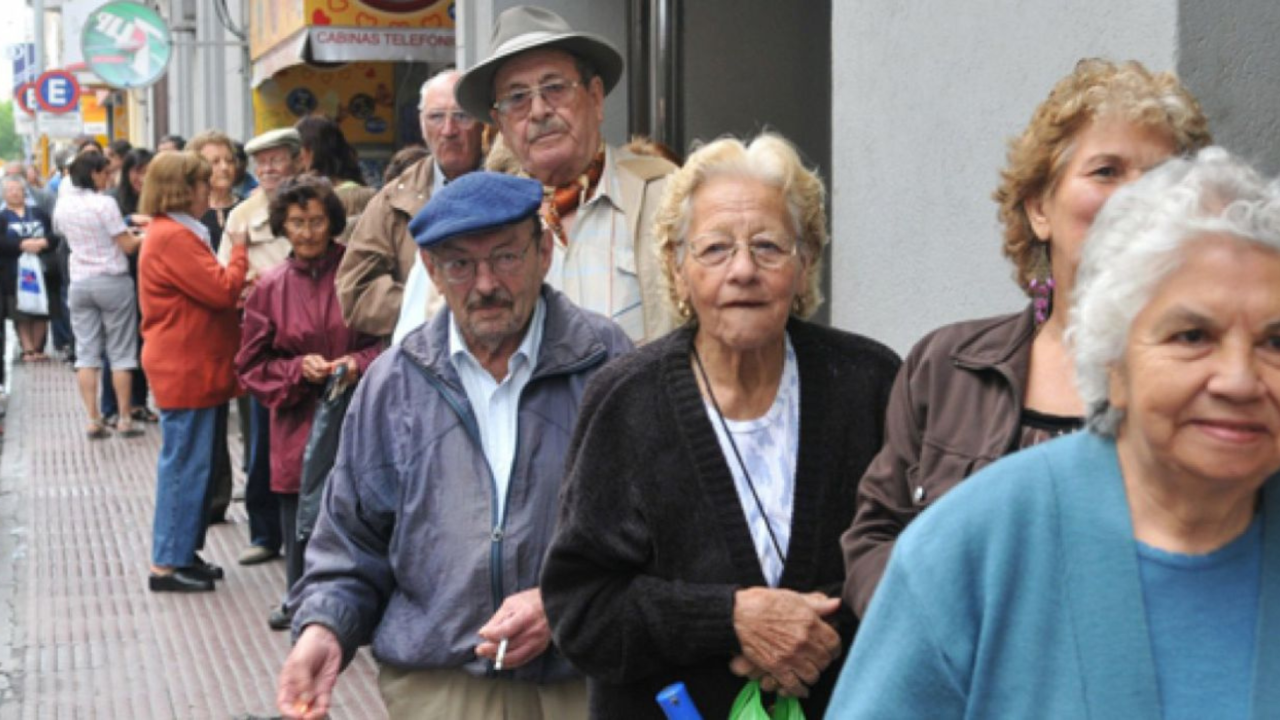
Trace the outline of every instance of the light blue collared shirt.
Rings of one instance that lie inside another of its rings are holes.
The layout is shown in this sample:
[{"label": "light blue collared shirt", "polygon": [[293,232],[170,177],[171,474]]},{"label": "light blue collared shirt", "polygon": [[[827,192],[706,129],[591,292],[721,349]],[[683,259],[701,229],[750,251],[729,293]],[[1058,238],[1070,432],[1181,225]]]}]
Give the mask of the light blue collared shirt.
[{"label": "light blue collared shirt", "polygon": [[497,382],[469,350],[452,314],[449,320],[449,348],[450,360],[457,371],[477,421],[483,450],[494,479],[499,523],[504,518],[507,492],[518,439],[518,406],[520,395],[532,376],[541,343],[546,313],[545,301],[539,297],[523,341],[510,358],[506,377]]}]

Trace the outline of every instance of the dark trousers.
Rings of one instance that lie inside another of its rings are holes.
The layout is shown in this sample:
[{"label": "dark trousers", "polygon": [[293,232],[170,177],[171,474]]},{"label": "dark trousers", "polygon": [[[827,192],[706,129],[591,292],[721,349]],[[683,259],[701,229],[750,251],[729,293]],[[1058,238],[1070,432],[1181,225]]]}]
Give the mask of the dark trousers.
[{"label": "dark trousers", "polygon": [[250,401],[250,429],[249,456],[245,492],[245,505],[249,520],[250,540],[251,544],[277,551],[281,548],[282,536],[278,496],[270,490],[270,436],[269,432],[270,410],[251,396]]},{"label": "dark trousers", "polygon": [[[102,371],[100,377],[99,404],[102,417],[118,416],[119,412],[118,399],[112,382],[110,364],[105,352],[102,358]],[[134,409],[147,408],[149,385],[144,372],[140,366],[132,370],[130,399],[131,405]]]},{"label": "dark trousers", "polygon": [[280,520],[283,536],[283,544],[286,566],[286,595],[302,576],[305,565],[305,553],[307,543],[299,540],[297,532],[297,514],[299,503],[299,494],[293,493],[282,493],[277,495],[280,513]]},{"label": "dark trousers", "polygon": [[50,326],[54,347],[59,350],[73,349],[74,339],[70,324],[70,313],[68,305],[69,294],[67,281],[59,283],[55,293],[50,298],[51,309]]},{"label": "dark trousers", "polygon": [[[209,523],[223,522],[232,497],[232,470],[229,452],[227,425],[224,421],[221,431],[214,439],[212,466],[212,474],[210,482]],[[225,403],[222,409],[224,415],[229,415],[230,403]]]}]

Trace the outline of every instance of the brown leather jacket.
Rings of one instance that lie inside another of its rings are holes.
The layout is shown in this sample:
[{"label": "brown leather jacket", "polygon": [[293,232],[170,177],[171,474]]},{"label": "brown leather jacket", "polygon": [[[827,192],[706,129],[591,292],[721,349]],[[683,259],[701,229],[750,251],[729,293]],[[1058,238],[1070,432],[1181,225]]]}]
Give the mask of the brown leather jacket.
[{"label": "brown leather jacket", "polygon": [[346,253],[338,269],[336,287],[344,321],[355,331],[382,337],[390,336],[398,320],[404,285],[419,249],[408,231],[408,223],[430,198],[434,167],[432,158],[428,156],[405,170],[402,175],[383,188],[369,201],[350,232]]},{"label": "brown leather jacket", "polygon": [[841,539],[847,573],[843,599],[860,617],[864,614],[886,566],[896,538],[917,515],[968,476],[1016,448],[1032,343],[1035,333],[1034,310],[1030,307],[1020,313],[954,324],[930,333],[913,348],[896,378],[887,410],[885,443],[859,483],[857,509],[852,526]]}]

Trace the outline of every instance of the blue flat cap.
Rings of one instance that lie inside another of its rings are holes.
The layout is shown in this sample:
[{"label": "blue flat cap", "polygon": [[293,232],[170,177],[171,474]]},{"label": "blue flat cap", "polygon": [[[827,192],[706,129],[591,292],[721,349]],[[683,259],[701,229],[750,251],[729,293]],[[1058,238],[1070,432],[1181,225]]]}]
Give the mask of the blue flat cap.
[{"label": "blue flat cap", "polygon": [[424,249],[455,237],[485,232],[529,218],[537,213],[542,203],[543,193],[541,184],[534,180],[500,173],[477,171],[459,177],[431,196],[427,203],[410,222],[409,229],[416,243]]}]

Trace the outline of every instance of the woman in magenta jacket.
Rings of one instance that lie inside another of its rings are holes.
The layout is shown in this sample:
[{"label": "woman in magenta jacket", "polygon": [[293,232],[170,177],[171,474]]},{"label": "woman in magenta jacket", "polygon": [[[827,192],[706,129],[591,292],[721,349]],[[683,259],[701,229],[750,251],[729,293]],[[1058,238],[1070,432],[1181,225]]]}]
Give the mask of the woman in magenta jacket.
[{"label": "woman in magenta jacket", "polygon": [[[378,338],[349,330],[344,324],[335,291],[335,273],[345,248],[332,240],[346,228],[345,211],[328,180],[305,175],[283,184],[270,205],[270,224],[275,235],[287,237],[293,248],[288,260],[262,275],[245,305],[241,347],[235,361],[243,385],[271,411],[270,438],[271,490],[279,496],[287,566],[287,590],[302,574],[305,546],[297,541],[296,522],[303,456],[318,399],[329,376],[340,366],[346,366],[348,379],[355,382],[382,349]],[[281,607],[271,612],[268,622],[275,629],[287,629],[290,620]]]}]

